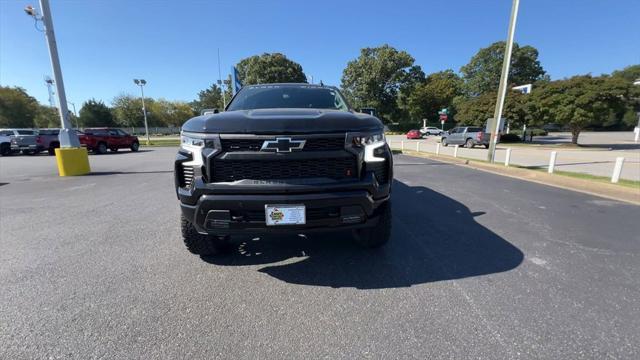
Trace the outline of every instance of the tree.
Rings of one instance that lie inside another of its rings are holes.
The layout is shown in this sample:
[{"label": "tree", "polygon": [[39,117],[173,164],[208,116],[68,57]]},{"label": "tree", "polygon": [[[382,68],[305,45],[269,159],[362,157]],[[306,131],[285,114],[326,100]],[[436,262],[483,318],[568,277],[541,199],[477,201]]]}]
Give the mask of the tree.
[{"label": "tree", "polygon": [[116,126],[112,113],[110,108],[101,101],[97,101],[94,99],[85,101],[79,113],[79,121],[82,127],[107,127]]},{"label": "tree", "polygon": [[160,99],[150,102],[148,109],[152,113],[154,121],[153,124],[157,126],[172,126],[170,127],[180,126],[187,120],[194,116],[194,112],[190,105],[184,102],[172,101],[164,99]]},{"label": "tree", "polygon": [[411,85],[412,80],[420,77],[421,69],[414,65],[414,58],[405,51],[399,51],[386,44],[379,47],[361,49],[359,58],[349,62],[343,72],[341,87],[355,108],[368,107],[373,107],[377,109],[379,114],[391,120],[398,120],[400,111],[397,100],[400,89]]},{"label": "tree", "polygon": [[408,101],[411,117],[415,119],[427,119],[431,122],[438,121],[438,111],[444,108],[452,108],[453,99],[462,94],[462,81],[459,76],[451,70],[446,70],[428,75],[425,81],[416,86],[409,96]]},{"label": "tree", "polygon": [[612,77],[622,78],[632,84],[635,80],[640,79],[640,64],[637,65],[634,65],[628,66],[621,70],[614,71],[612,74]]},{"label": "tree", "polygon": [[238,71],[238,76],[243,85],[259,84],[264,83],[285,83],[289,82],[300,83],[306,82],[306,78],[301,65],[289,59],[284,55],[280,53],[263,53],[265,54],[252,56],[244,59],[239,62],[236,67]]},{"label": "tree", "polygon": [[[480,49],[471,59],[469,63],[461,68],[466,90],[469,95],[478,95],[490,91],[497,91],[500,78],[506,43],[502,41],[491,44],[489,47]],[[545,72],[538,58],[538,50],[531,46],[519,47],[518,43],[514,43],[513,48],[508,82],[512,85],[522,85],[536,82],[536,81],[545,79]]]},{"label": "tree", "polygon": [[34,120],[38,111],[39,105],[36,99],[28,95],[24,89],[19,87],[4,87],[0,86],[0,128],[5,127],[29,128],[34,126]]},{"label": "tree", "polygon": [[[60,116],[57,108],[47,106],[39,105],[36,115],[34,119],[35,126],[39,128],[53,128],[61,126]],[[70,121],[74,119],[71,118],[74,115],[70,113],[69,115],[70,117]],[[75,126],[75,122],[71,123]]]},{"label": "tree", "polygon": [[624,114],[629,98],[630,84],[622,79],[606,77],[593,77],[589,75],[582,75],[563,80],[554,81],[539,89],[534,95],[540,103],[541,115],[546,122],[557,122],[570,128],[572,135],[572,143],[577,145],[579,135],[585,128],[602,125],[607,119],[612,110]]},{"label": "tree", "polygon": [[112,111],[116,122],[119,126],[126,127],[139,127],[144,126],[144,115],[142,109],[142,102],[140,97],[136,97],[128,94],[121,94],[112,99]]},{"label": "tree", "polygon": [[[203,90],[198,93],[198,99],[191,102],[191,106],[194,112],[198,114],[204,109],[218,109],[222,110],[224,108],[223,101],[222,91],[220,87],[216,84],[212,84],[208,89]],[[227,101],[231,100],[228,96]]]}]

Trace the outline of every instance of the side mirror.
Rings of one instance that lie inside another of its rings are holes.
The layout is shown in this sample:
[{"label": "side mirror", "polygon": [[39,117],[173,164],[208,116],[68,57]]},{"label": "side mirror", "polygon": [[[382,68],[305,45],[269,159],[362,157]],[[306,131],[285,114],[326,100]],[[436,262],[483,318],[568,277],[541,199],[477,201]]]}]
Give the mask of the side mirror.
[{"label": "side mirror", "polygon": [[204,109],[201,111],[201,115],[210,115],[219,113],[219,109],[215,108],[217,109]]}]

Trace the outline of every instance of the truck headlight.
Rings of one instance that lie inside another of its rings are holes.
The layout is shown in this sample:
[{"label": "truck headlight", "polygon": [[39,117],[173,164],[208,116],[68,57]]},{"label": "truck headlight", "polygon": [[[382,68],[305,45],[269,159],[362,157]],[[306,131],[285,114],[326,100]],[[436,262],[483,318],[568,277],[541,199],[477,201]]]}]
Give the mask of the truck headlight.
[{"label": "truck headlight", "polygon": [[180,137],[181,146],[187,148],[203,148],[205,144],[205,139],[203,138],[195,137],[189,134],[190,133],[185,133],[183,132]]},{"label": "truck headlight", "polygon": [[384,162],[386,159],[380,156],[384,154],[384,147],[386,144],[386,140],[383,132],[376,132],[374,133],[357,133],[349,134],[350,143],[354,146],[364,148],[364,158],[365,162]]}]

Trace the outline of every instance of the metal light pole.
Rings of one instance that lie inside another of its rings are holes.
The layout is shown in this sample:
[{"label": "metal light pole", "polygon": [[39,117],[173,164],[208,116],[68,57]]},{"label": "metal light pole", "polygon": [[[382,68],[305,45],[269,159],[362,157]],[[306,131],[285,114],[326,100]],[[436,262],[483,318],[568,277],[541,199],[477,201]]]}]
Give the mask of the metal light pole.
[{"label": "metal light pole", "polygon": [[495,159],[495,151],[499,133],[500,120],[502,116],[504,102],[506,94],[509,71],[512,52],[515,29],[519,5],[519,0],[513,0],[506,46],[498,92],[498,93],[494,116],[490,124],[491,133],[489,151],[488,150],[487,160],[493,163]]},{"label": "metal light pole", "polygon": [[68,102],[68,104],[71,104],[73,108],[73,114],[75,115],[76,121],[76,128],[79,129],[78,117],[75,105],[76,104],[72,102]]},{"label": "metal light pole", "polygon": [[[639,140],[640,136],[640,112],[637,113],[638,117],[638,123],[635,129],[634,130],[634,141],[636,144]],[[635,86],[640,86],[640,78],[639,78],[635,80],[633,84]]]},{"label": "metal light pole", "polygon": [[145,104],[144,99],[144,95],[143,86],[146,85],[146,80],[142,79],[135,79],[133,80],[136,85],[140,86],[141,91],[142,107],[144,117],[144,121],[146,137],[146,144],[150,146],[150,140],[148,128],[147,113]]},{"label": "metal light pole", "polygon": [[80,148],[80,143],[77,135],[73,129],[69,119],[66,96],[60,64],[50,8],[48,0],[40,0],[40,4],[42,16],[38,17],[37,11],[30,6],[25,7],[25,12],[37,21],[43,21],[48,47],[58,98],[58,106],[61,122],[61,130],[59,134],[60,148]]}]

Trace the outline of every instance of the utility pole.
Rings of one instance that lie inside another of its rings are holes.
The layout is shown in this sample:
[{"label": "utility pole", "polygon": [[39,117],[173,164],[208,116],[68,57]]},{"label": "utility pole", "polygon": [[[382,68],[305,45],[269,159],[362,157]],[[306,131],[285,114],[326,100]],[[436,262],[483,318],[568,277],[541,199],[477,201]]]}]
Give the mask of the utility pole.
[{"label": "utility pole", "polygon": [[81,147],[79,139],[69,120],[69,112],[67,106],[66,96],[58,54],[52,17],[48,0],[40,0],[40,4],[42,15],[38,14],[36,10],[30,5],[23,10],[35,20],[38,31],[37,22],[42,21],[44,25],[44,30],[47,42],[58,98],[58,106],[61,122],[61,129],[58,136],[60,145],[60,148],[55,149],[56,160],[59,174],[61,176],[72,176],[88,174],[90,171],[87,149]]},{"label": "utility pole", "polygon": [[76,104],[72,102],[68,102],[68,104],[71,104],[73,108],[73,113],[76,119],[76,129],[79,129],[78,117],[75,105]]},{"label": "utility pole", "polygon": [[502,116],[504,102],[506,94],[509,71],[512,52],[515,29],[519,5],[519,0],[513,0],[509,26],[506,46],[498,92],[494,116],[490,123],[491,135],[487,160],[492,163],[495,161],[495,150],[499,134],[500,120]]},{"label": "utility pole", "polygon": [[217,51],[218,63],[218,69],[219,75],[218,84],[220,87],[223,99],[223,109],[220,110],[222,110],[226,109],[226,96],[223,85],[223,82],[221,78],[221,73],[220,56],[220,52],[218,47]]},{"label": "utility pole", "polygon": [[139,86],[140,86],[141,92],[142,105],[142,109],[144,117],[144,121],[146,138],[146,144],[150,146],[150,139],[148,127],[147,114],[144,98],[144,95],[143,86],[145,86],[147,82],[143,79],[133,79],[134,83]]},{"label": "utility pole", "polygon": [[38,20],[37,14],[33,8],[28,6],[25,10],[29,15],[34,17],[37,21],[42,20],[44,25],[45,31],[55,84],[58,97],[58,107],[61,120],[61,130],[59,134],[60,148],[80,148],[80,143],[78,137],[73,129],[69,119],[66,96],[60,64],[50,8],[48,0],[40,0],[40,4],[42,15]]},{"label": "utility pole", "polygon": [[[637,143],[638,143],[640,136],[640,112],[637,113],[638,117],[638,123],[634,130],[634,142]],[[635,86],[640,86],[640,78],[639,78],[635,80],[633,84]]]}]

